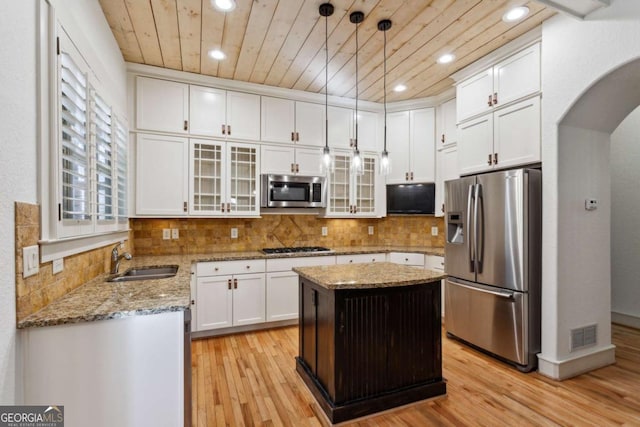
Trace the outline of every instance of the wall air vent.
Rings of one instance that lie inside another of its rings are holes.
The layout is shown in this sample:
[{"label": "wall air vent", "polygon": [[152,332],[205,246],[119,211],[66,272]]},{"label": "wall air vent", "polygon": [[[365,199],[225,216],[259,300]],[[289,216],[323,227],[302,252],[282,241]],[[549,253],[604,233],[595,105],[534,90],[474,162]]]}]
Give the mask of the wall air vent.
[{"label": "wall air vent", "polygon": [[571,330],[571,352],[586,347],[592,346],[596,344],[597,340],[597,325],[591,325]]}]

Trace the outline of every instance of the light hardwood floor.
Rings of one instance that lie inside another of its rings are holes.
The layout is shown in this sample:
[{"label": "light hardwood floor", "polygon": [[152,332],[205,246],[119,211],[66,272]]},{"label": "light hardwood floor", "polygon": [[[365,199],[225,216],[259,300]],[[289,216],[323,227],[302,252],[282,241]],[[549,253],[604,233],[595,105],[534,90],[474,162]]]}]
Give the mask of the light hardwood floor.
[{"label": "light hardwood floor", "polygon": [[[616,346],[616,364],[559,383],[536,373],[523,374],[508,366],[447,338],[443,338],[443,374],[447,381],[447,396],[420,402],[347,423],[351,426],[481,426],[572,425],[579,426],[640,425],[640,330],[612,325],[613,342]],[[192,342],[193,392],[193,426],[250,426],[255,425],[318,426],[326,423],[315,415],[321,412],[314,399],[296,373],[294,358],[298,352],[298,327],[287,327],[278,329],[199,340]]]}]

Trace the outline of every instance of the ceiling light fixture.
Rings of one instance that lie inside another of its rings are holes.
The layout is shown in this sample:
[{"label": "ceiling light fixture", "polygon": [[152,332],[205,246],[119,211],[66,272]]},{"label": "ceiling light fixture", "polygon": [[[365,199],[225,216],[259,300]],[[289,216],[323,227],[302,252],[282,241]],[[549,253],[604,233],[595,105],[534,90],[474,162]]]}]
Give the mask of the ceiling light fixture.
[{"label": "ceiling light fixture", "polygon": [[521,6],[519,7],[515,7],[506,12],[501,19],[505,22],[513,22],[521,20],[529,14],[529,8],[525,6]]},{"label": "ceiling light fixture", "polygon": [[455,55],[454,55],[450,53],[448,53],[441,55],[437,60],[437,62],[441,64],[446,64],[451,62],[455,59]]},{"label": "ceiling light fixture", "polygon": [[209,51],[208,54],[212,59],[219,60],[223,60],[227,57],[226,56],[221,50],[217,49],[213,49]]},{"label": "ceiling light fixture", "polygon": [[[395,86],[393,90],[396,92],[402,92],[406,90],[407,88],[407,86],[403,84],[399,84]],[[386,60],[386,52],[385,54],[385,62]],[[385,80],[386,78],[386,70],[385,72]],[[383,31],[387,31],[385,30],[380,30]],[[378,25],[380,26],[380,22]],[[386,87],[386,83],[385,81],[385,85]],[[385,66],[386,68],[386,63]],[[385,91],[386,92],[386,88]],[[386,97],[386,93],[385,94]]]},{"label": "ceiling light fixture", "polygon": [[[386,76],[387,72],[386,67],[386,48],[387,42],[386,35],[386,31],[390,29],[392,25],[391,20],[386,19],[378,22],[378,30],[383,32],[384,36],[383,53],[383,62],[384,66],[383,71],[384,111],[384,132],[383,136],[384,140],[384,146],[381,154],[380,173],[387,176],[391,170],[391,164],[388,151],[387,150],[387,113],[386,92],[387,94],[386,85]],[[399,84],[394,89],[397,93],[407,89],[405,85]]]},{"label": "ceiling light fixture", "polygon": [[215,8],[220,11],[225,12],[229,12],[235,9],[236,5],[236,4],[235,0],[212,0],[212,3]]},{"label": "ceiling light fixture", "polygon": [[356,46],[355,58],[356,66],[356,71],[355,75],[356,79],[355,115],[356,119],[355,124],[355,144],[353,154],[352,152],[351,169],[352,173],[359,175],[364,175],[364,165],[358,147],[358,94],[358,50],[359,46],[358,39],[358,29],[359,25],[364,19],[364,12],[356,11],[350,14],[350,22],[356,24],[355,36]]},{"label": "ceiling light fixture", "polygon": [[319,10],[320,15],[325,17],[325,146],[323,150],[323,154],[321,164],[321,172],[325,174],[329,173],[335,164],[331,158],[331,153],[328,144],[328,65],[328,17],[332,15],[334,11],[333,5],[329,3],[324,3],[320,5]]}]

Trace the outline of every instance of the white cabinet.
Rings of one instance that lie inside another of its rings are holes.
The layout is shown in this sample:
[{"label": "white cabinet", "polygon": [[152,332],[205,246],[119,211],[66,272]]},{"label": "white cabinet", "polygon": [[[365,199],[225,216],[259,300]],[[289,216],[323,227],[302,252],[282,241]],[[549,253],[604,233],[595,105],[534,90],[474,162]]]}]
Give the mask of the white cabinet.
[{"label": "white cabinet", "polygon": [[195,302],[195,318],[194,330],[200,331],[265,322],[265,260],[247,260],[245,261],[211,262],[198,263],[196,267],[196,294],[193,298]]},{"label": "white cabinet", "polygon": [[264,96],[262,96],[261,100],[262,109],[261,120],[261,135],[262,141],[284,143],[296,143],[305,145],[324,146],[325,116],[324,105]]},{"label": "white cabinet", "polygon": [[138,134],[136,145],[136,214],[143,215],[184,216],[187,212],[188,196],[189,146],[188,139],[178,137]]},{"label": "white cabinet", "polygon": [[420,268],[424,268],[425,264],[425,254],[412,253],[396,252],[390,252],[389,255],[389,262]]},{"label": "white cabinet", "polygon": [[507,58],[494,66],[475,75],[459,83],[456,88],[457,110],[457,119],[459,123],[478,115],[486,113],[540,91],[540,44],[537,43]]},{"label": "white cabinet", "polygon": [[[328,106],[329,143],[331,148],[346,149],[355,147],[355,111],[351,109],[340,107]],[[362,152],[375,152],[380,151],[378,140],[379,129],[378,120],[378,114],[373,112],[359,110],[357,119],[358,127],[358,149]]]},{"label": "white cabinet", "polygon": [[372,253],[370,254],[361,254],[339,255],[336,256],[336,264],[366,263],[385,262],[386,260],[386,253]]},{"label": "white cabinet", "polygon": [[189,214],[194,215],[206,215],[259,216],[258,185],[260,157],[259,146],[251,144],[194,139],[190,139],[190,145]]},{"label": "white cabinet", "polygon": [[[379,135],[378,115],[379,114],[367,111],[358,111],[357,117],[358,129],[358,147],[361,152],[375,152],[382,151],[379,142]],[[351,137],[355,139],[355,132]]]},{"label": "white cabinet", "polygon": [[261,173],[276,174],[320,175],[320,166],[322,158],[322,149],[318,148],[305,148],[279,145],[261,144]]},{"label": "white cabinet", "polygon": [[299,275],[291,270],[295,267],[326,265],[330,265],[335,264],[335,256],[315,256],[313,257],[285,258],[269,259],[266,262],[267,273],[266,274],[266,321],[277,321],[294,319],[298,319],[299,302],[298,298],[299,288]]},{"label": "white cabinet", "polygon": [[336,152],[334,158],[335,166],[329,175],[329,192],[327,212],[327,216],[378,216],[378,205],[381,199],[379,192],[381,187],[377,170],[377,156],[361,153],[361,158],[364,164],[364,174],[360,175],[351,172],[351,153]]},{"label": "white cabinet", "polygon": [[436,154],[437,160],[437,174],[435,194],[435,216],[440,217],[444,215],[444,196],[445,186],[443,182],[454,179],[459,178],[458,165],[458,150],[456,144],[450,144],[440,149],[439,148]]},{"label": "white cabinet", "polygon": [[141,130],[148,130],[187,134],[189,115],[189,85],[182,83],[138,76],[136,80],[136,127]]},{"label": "white cabinet", "polygon": [[[425,268],[430,270],[434,270],[439,272],[444,273],[444,257],[435,255],[425,255]],[[441,280],[441,314],[444,318],[445,312],[445,280]]]},{"label": "white cabinet", "polygon": [[458,158],[460,175],[532,163],[540,161],[540,97],[536,96],[497,110],[492,113],[461,123],[458,130]]},{"label": "white cabinet", "polygon": [[435,122],[434,107],[416,110],[393,113],[387,115],[387,135],[389,156],[391,160],[391,171],[386,180],[387,184],[393,184],[411,182],[435,182]]},{"label": "white cabinet", "polygon": [[439,148],[446,145],[452,144],[457,142],[456,111],[456,99],[451,99],[437,107],[436,114],[437,118],[436,123],[436,131],[437,139],[436,146]]}]

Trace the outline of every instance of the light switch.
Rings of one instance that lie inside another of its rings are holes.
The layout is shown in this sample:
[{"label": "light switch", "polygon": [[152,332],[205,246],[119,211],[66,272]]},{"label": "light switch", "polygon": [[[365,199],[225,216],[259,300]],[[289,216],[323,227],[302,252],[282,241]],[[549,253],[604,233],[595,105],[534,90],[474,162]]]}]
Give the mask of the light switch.
[{"label": "light switch", "polygon": [[370,235],[374,235],[374,226],[368,226],[368,234]]},{"label": "light switch", "polygon": [[170,240],[171,238],[171,229],[163,229],[163,240]]},{"label": "light switch", "polygon": [[322,236],[328,236],[328,227],[324,226],[321,228],[321,232]]},{"label": "light switch", "polygon": [[238,229],[236,228],[231,228],[231,238],[233,239],[237,239],[238,237]]},{"label": "light switch", "polygon": [[179,239],[179,229],[175,228],[174,228],[172,229],[171,230],[171,238],[174,239]]},{"label": "light switch", "polygon": [[52,269],[53,274],[55,274],[59,273],[63,271],[64,265],[63,258],[61,258],[53,260]]},{"label": "light switch", "polygon": [[23,248],[23,277],[25,278],[37,274],[39,271],[39,245],[35,245]]},{"label": "light switch", "polygon": [[431,235],[433,236],[437,236],[438,234],[438,227],[436,226],[432,226],[431,229]]}]

